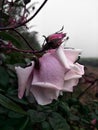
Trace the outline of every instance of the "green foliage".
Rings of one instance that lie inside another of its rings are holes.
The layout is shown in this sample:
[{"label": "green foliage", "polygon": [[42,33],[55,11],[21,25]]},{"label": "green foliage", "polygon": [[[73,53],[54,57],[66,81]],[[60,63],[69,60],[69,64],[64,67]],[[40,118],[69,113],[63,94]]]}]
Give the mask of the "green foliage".
[{"label": "green foliage", "polygon": [[0,38],[4,39],[2,40],[10,41],[15,45],[19,45],[17,46],[21,45],[18,39],[14,36],[8,32],[0,32]]},{"label": "green foliage", "polygon": [[51,130],[51,127],[48,121],[43,121],[42,124],[42,130]]},{"label": "green foliage", "polygon": [[6,86],[8,84],[9,80],[9,76],[7,72],[4,67],[0,66],[0,85],[2,86]]},{"label": "green foliage", "polygon": [[[32,47],[33,48],[36,50],[40,50],[41,48],[39,42],[37,38],[38,32],[32,31],[34,32],[28,33],[30,32],[21,32],[21,33],[24,37],[28,37],[28,39],[27,40]],[[25,44],[22,45],[24,45],[23,48],[27,48],[29,47]],[[24,42],[23,40],[22,42]]]},{"label": "green foliage", "polygon": [[33,124],[44,121],[46,117],[44,113],[45,112],[40,112],[33,110],[28,110],[28,114],[30,117],[30,119],[32,123]]},{"label": "green foliage", "polygon": [[[16,104],[11,100],[5,96],[1,94],[0,95],[0,104],[6,108],[7,108],[18,113],[26,115],[24,114],[26,114],[25,111],[22,110],[20,106]],[[17,115],[16,114],[16,116],[17,116]]]},{"label": "green foliage", "polygon": [[66,123],[66,118],[63,118],[59,113],[55,112],[50,114],[52,115],[49,117],[49,122],[53,129],[54,130],[70,130],[70,128],[67,122]]}]

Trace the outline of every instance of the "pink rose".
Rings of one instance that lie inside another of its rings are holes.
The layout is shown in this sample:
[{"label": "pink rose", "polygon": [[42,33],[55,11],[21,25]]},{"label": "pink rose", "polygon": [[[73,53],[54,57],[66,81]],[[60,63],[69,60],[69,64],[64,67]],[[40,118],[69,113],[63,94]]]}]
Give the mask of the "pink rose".
[{"label": "pink rose", "polygon": [[84,73],[84,67],[81,65],[75,62],[77,59],[80,52],[80,50],[70,49],[63,49],[60,45],[60,47],[54,50],[52,50],[43,55],[40,59],[39,57],[40,68],[39,70],[34,67],[34,61],[32,61],[32,65],[28,67],[24,68],[19,67],[15,67],[18,78],[18,82],[19,86],[18,91],[18,97],[21,98],[22,98],[25,91],[26,89],[26,95],[28,95],[31,93],[35,98],[39,105],[45,105],[51,103],[53,99],[57,99],[60,94],[64,91],[73,92],[73,86],[75,86],[78,84],[79,78],[81,78]]}]

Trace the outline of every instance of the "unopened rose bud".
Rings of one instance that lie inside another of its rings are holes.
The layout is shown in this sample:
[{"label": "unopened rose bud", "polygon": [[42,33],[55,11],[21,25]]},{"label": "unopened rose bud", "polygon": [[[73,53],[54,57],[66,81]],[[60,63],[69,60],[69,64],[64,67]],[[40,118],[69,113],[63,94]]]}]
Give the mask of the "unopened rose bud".
[{"label": "unopened rose bud", "polygon": [[61,40],[66,36],[66,33],[56,33],[54,34],[53,34],[47,37],[48,42],[50,42],[56,39]]},{"label": "unopened rose bud", "polygon": [[66,37],[66,33],[61,32],[59,33],[55,33],[45,38],[47,43],[43,46],[44,50],[53,49],[55,49],[59,47],[63,42],[65,37]]}]

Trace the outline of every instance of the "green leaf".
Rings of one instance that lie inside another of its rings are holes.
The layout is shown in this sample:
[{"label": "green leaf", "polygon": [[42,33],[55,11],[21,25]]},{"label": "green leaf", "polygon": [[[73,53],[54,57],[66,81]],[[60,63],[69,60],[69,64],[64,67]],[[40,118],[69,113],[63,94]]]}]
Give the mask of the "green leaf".
[{"label": "green leaf", "polygon": [[0,106],[0,114],[4,114],[8,113],[8,109],[4,108],[5,107]]},{"label": "green leaf", "polygon": [[9,76],[7,72],[4,67],[0,66],[0,85],[5,86],[8,84],[9,80]]},{"label": "green leaf", "polygon": [[7,93],[7,97],[8,97],[14,101],[18,103],[20,103],[24,105],[28,105],[28,101],[27,103],[24,99],[20,99],[13,95],[8,95]]},{"label": "green leaf", "polygon": [[1,115],[0,113],[0,126],[6,125],[5,124],[5,118],[4,114]]},{"label": "green leaf", "polygon": [[91,118],[93,119],[97,119],[98,121],[98,114],[97,116],[95,112],[92,112],[90,115]]},{"label": "green leaf", "polygon": [[8,113],[8,117],[13,118],[20,118],[24,116],[23,114],[17,113],[13,111],[11,111]]},{"label": "green leaf", "polygon": [[25,130],[26,127],[29,121],[29,118],[27,118],[23,125],[18,129],[21,130]]},{"label": "green leaf", "polygon": [[70,114],[70,110],[68,104],[65,102],[60,102],[59,106],[60,110],[61,111],[67,116],[71,115]]},{"label": "green leaf", "polygon": [[46,118],[45,114],[42,112],[38,112],[34,110],[28,110],[28,114],[30,117],[30,119],[32,123],[36,123],[44,121]]},{"label": "green leaf", "polygon": [[53,112],[50,118],[49,116],[49,122],[51,126],[53,129],[54,130],[70,130],[70,128],[67,122],[66,123],[66,119],[65,119],[58,113],[54,112],[54,114]]},{"label": "green leaf", "polygon": [[42,130],[51,130],[50,124],[46,121],[43,121],[42,124]]},{"label": "green leaf", "polygon": [[82,103],[79,107],[79,112],[82,114],[88,115],[86,114],[90,112],[90,111],[87,105],[82,105]]},{"label": "green leaf", "polygon": [[[28,117],[23,117],[18,119],[16,118],[7,118],[7,115],[3,121],[5,123],[1,125],[4,126],[5,126],[6,123],[7,126],[11,126],[14,127],[14,130],[19,130],[25,122],[27,118]],[[0,130],[2,130],[1,128]]]},{"label": "green leaf", "polygon": [[98,115],[98,110],[95,110],[96,115]]},{"label": "green leaf", "polygon": [[75,130],[79,130],[80,128],[76,126],[72,126],[72,129]]},{"label": "green leaf", "polygon": [[1,36],[4,40],[8,40],[14,43],[16,44],[14,45],[21,45],[19,41],[20,40],[17,40],[11,33],[10,35],[8,31],[8,33],[3,31],[1,32],[0,33],[0,38]]},{"label": "green leaf", "polygon": [[69,105],[70,106],[76,105],[80,105],[79,99],[78,101],[76,98],[69,98],[67,101],[67,102]]},{"label": "green leaf", "polygon": [[14,130],[14,128],[10,126],[7,125],[3,127],[2,126],[1,130]]},{"label": "green leaf", "polygon": [[79,121],[80,119],[80,117],[75,115],[71,113],[70,114],[69,120],[75,121]]},{"label": "green leaf", "polygon": [[81,122],[82,122],[89,125],[89,121],[86,119],[81,118]]},{"label": "green leaf", "polygon": [[11,100],[5,96],[1,94],[0,95],[0,104],[6,108],[18,113],[25,115],[26,115],[26,113],[19,105],[15,103]]}]

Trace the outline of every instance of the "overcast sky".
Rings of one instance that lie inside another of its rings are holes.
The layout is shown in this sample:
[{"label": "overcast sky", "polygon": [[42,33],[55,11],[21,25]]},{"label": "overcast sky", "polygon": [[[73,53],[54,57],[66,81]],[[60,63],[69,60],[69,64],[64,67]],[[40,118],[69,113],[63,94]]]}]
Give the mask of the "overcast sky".
[{"label": "overcast sky", "polygon": [[[66,44],[66,46],[76,48],[82,49],[83,50],[82,55],[82,57],[98,57],[98,17],[98,0],[48,0],[47,4],[44,7],[40,12],[33,20],[30,24],[31,25],[37,25],[33,28],[32,28],[33,30],[38,31],[40,35],[44,35],[48,36],[48,35],[53,33],[61,29],[61,28],[64,24],[64,32],[66,32],[70,39],[69,40]],[[39,0],[40,2],[43,0]]]}]

